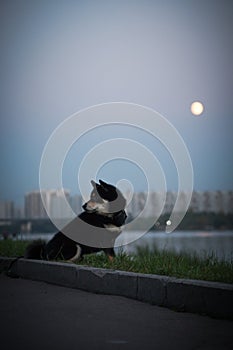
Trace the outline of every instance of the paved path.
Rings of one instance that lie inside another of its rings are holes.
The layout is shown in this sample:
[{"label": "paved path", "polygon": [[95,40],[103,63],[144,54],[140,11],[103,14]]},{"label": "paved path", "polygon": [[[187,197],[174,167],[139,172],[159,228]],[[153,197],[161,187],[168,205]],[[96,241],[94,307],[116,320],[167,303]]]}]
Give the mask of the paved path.
[{"label": "paved path", "polygon": [[233,322],[213,319],[206,317],[185,313],[179,313],[163,308],[118,296],[99,295],[77,290],[19,278],[13,279],[1,274],[0,279],[0,334],[1,344],[5,344],[4,349],[44,350],[101,349],[130,349],[135,350],[140,349],[177,350],[224,350],[233,348]]}]

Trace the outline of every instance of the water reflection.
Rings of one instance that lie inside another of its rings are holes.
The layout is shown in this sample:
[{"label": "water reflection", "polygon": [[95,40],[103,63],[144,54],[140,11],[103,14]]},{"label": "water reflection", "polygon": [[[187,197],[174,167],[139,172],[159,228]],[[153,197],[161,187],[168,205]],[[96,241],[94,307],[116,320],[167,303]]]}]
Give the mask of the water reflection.
[{"label": "water reflection", "polygon": [[[233,231],[224,231],[220,232],[216,231],[207,232],[203,231],[178,231],[171,233],[165,233],[161,232],[157,233],[148,233],[134,242],[124,246],[123,251],[130,253],[135,252],[138,246],[143,247],[148,246],[152,249],[154,245],[160,250],[164,250],[178,252],[176,253],[185,252],[191,254],[196,254],[201,257],[211,254],[214,254],[218,260],[226,260],[230,261],[233,260]],[[128,240],[129,240],[128,235],[137,237],[137,232],[126,232],[120,237],[122,245]]]}]

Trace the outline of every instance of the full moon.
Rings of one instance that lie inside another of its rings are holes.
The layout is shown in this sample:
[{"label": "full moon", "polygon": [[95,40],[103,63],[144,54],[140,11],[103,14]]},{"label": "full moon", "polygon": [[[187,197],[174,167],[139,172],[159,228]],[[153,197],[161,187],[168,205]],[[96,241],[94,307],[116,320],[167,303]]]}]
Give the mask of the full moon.
[{"label": "full moon", "polygon": [[198,101],[196,101],[192,103],[191,106],[191,110],[192,114],[198,116],[202,114],[204,110],[204,107],[202,103]]}]

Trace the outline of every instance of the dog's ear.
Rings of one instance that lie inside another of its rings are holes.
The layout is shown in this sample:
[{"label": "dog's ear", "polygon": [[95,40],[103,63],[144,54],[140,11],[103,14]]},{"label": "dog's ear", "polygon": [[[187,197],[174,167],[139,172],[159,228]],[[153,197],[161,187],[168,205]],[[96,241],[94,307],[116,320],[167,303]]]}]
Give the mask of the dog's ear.
[{"label": "dog's ear", "polygon": [[100,185],[104,187],[108,186],[108,184],[101,180],[99,180]]},{"label": "dog's ear", "polygon": [[100,185],[98,186],[101,186],[102,190],[106,193],[107,193],[109,189],[109,185],[103,181],[101,180],[99,180]]},{"label": "dog's ear", "polygon": [[91,183],[94,189],[95,188],[98,186],[99,186],[95,181],[91,180]]}]

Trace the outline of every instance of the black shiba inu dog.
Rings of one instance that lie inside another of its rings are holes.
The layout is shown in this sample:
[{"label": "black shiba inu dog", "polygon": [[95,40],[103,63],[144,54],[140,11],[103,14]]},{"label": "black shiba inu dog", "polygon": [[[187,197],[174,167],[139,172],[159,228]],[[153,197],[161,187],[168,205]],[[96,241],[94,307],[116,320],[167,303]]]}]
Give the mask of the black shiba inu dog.
[{"label": "black shiba inu dog", "polygon": [[56,233],[52,239],[46,243],[42,241],[33,241],[26,249],[24,257],[30,259],[55,260],[59,259],[75,262],[82,259],[83,255],[104,251],[111,261],[115,255],[113,247],[117,237],[121,232],[121,226],[123,226],[127,217],[125,210],[126,204],[126,200],[120,191],[116,187],[99,179],[99,184],[91,180],[93,188],[88,202],[83,205],[84,211],[68,224],[63,230]]}]

